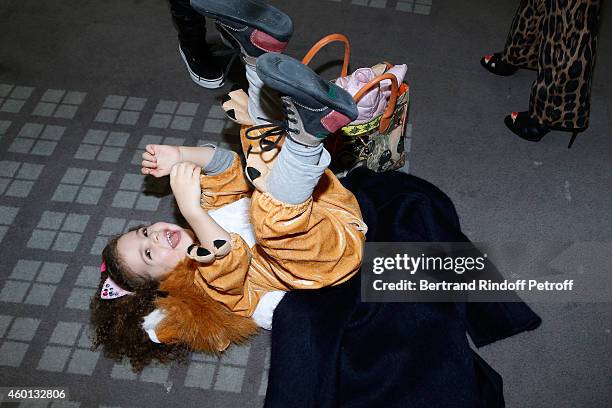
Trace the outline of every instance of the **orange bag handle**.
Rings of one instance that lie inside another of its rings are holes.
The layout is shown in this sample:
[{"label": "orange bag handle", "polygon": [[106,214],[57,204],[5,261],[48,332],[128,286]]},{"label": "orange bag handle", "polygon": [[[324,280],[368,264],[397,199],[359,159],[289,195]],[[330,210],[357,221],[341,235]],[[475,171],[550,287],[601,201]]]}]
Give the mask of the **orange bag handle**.
[{"label": "orange bag handle", "polygon": [[341,76],[344,77],[348,75],[348,69],[350,57],[350,46],[348,38],[344,35],[339,33],[334,33],[326,36],[321,39],[311,47],[302,60],[302,64],[308,65],[314,57],[322,48],[331,43],[336,42],[342,42],[344,45],[344,56],[342,69]]},{"label": "orange bag handle", "polygon": [[397,78],[392,74],[386,73],[375,78],[362,87],[354,96],[354,99],[356,103],[360,101],[360,99],[376,85],[380,86],[380,82],[384,80],[391,80],[391,94],[388,105],[381,118],[379,129],[381,132],[385,132],[390,126],[396,105],[398,96],[398,87]]}]

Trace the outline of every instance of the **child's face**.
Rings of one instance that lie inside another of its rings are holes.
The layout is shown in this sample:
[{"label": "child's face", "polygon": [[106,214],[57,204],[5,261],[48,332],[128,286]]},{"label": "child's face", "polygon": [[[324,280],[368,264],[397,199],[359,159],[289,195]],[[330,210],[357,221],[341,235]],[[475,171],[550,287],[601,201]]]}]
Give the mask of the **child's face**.
[{"label": "child's face", "polygon": [[121,258],[134,273],[145,278],[160,281],[173,271],[177,264],[185,258],[187,249],[193,242],[193,232],[176,225],[162,222],[158,223],[129,232],[120,237],[117,243],[117,249]]}]

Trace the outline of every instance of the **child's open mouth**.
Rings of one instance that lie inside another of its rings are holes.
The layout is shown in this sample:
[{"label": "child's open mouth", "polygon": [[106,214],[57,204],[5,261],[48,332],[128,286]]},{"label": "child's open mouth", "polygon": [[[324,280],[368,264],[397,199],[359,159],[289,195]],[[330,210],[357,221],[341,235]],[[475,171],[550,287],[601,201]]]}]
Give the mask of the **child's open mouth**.
[{"label": "child's open mouth", "polygon": [[180,231],[166,231],[166,237],[168,244],[169,242],[170,247],[174,249],[180,242],[181,238]]}]

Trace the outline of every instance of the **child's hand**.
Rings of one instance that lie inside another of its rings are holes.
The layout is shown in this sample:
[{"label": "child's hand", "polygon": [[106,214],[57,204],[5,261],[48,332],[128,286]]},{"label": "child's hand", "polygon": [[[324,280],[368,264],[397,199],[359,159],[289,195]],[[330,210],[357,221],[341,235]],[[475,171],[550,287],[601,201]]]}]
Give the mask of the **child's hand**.
[{"label": "child's hand", "polygon": [[180,210],[184,217],[188,219],[192,215],[202,211],[200,205],[200,196],[201,192],[200,181],[201,168],[193,163],[189,162],[181,162],[173,166],[170,173],[170,184]]},{"label": "child's hand", "polygon": [[141,172],[158,178],[170,174],[172,167],[177,163],[181,162],[181,155],[180,148],[176,146],[149,144],[142,156],[142,165]]}]

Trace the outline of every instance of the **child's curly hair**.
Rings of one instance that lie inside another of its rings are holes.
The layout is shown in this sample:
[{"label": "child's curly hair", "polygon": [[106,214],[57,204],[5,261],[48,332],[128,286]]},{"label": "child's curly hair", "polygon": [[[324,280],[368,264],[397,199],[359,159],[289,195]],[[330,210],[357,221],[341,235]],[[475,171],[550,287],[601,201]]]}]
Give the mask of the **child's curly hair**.
[{"label": "child's curly hair", "polygon": [[[143,318],[155,309],[155,298],[166,295],[158,291],[159,282],[145,279],[132,273],[119,256],[117,246],[120,236],[114,236],[103,250],[102,257],[106,265],[106,271],[102,272],[97,290],[90,302],[90,320],[93,328],[92,341],[94,350],[102,347],[106,357],[119,361],[125,357],[129,358],[133,371],[139,372],[154,360],[165,363],[177,360],[185,361],[190,351],[189,346],[182,344],[161,344],[152,342],[142,327]],[[101,299],[100,294],[104,282],[108,276],[118,285],[134,294],[110,300]]]}]

